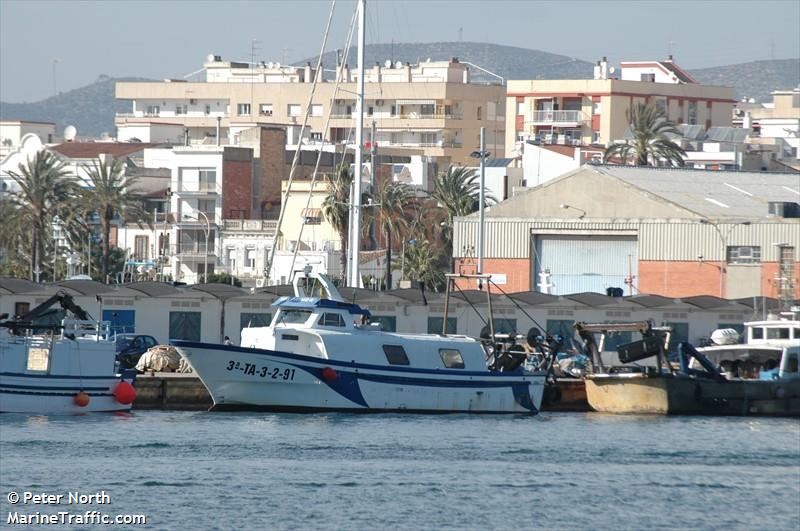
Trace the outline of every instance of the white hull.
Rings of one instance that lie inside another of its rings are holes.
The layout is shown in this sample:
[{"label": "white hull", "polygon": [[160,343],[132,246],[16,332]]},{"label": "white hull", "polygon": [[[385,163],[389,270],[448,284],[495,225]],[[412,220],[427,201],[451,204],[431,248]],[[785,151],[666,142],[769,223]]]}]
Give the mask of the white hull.
[{"label": "white hull", "polygon": [[[51,376],[34,376],[22,374],[10,375],[0,373],[0,412],[16,413],[63,414],[76,414],[94,412],[130,411],[131,405],[120,404],[113,395],[114,389],[122,379],[118,376],[98,377],[87,378]],[[89,395],[89,402],[84,408],[75,404],[73,397],[82,390]]]},{"label": "white hull", "polygon": [[[281,411],[423,412],[430,413],[468,412],[477,413],[537,413],[541,404],[545,380],[545,373],[511,373],[446,369],[421,369],[383,365],[372,365],[251,348],[245,348],[178,341],[175,345],[195,371],[211,394],[216,409],[259,409]],[[330,369],[335,370],[335,378],[330,378]]]}]

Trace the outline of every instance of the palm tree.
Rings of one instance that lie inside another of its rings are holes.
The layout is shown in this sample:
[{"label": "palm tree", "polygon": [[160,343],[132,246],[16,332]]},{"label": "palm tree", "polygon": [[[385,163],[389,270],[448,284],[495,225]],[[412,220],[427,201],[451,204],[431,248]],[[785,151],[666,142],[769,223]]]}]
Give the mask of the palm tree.
[{"label": "palm tree", "polygon": [[[52,239],[51,223],[62,210],[65,214],[70,211],[78,192],[78,185],[68,177],[68,173],[59,160],[51,152],[43,150],[37,153],[26,165],[20,164],[17,172],[9,170],[8,174],[18,186],[19,190],[8,192],[7,207],[15,211],[15,224],[17,228],[17,241],[29,248],[30,279],[34,281],[42,270],[45,243]],[[29,232],[30,236],[21,236],[22,231]],[[14,228],[9,223],[4,230]]]},{"label": "palm tree", "polygon": [[349,210],[350,192],[352,181],[348,165],[344,165],[338,173],[329,176],[328,183],[328,194],[325,198],[322,205],[322,210],[326,219],[333,227],[339,235],[342,252],[341,261],[343,278],[346,278],[346,269],[349,227]]},{"label": "palm tree", "polygon": [[[480,189],[479,176],[475,169],[450,166],[447,171],[441,174],[434,182],[433,191],[428,195],[437,201],[438,206],[444,209],[445,218],[442,224],[442,235],[447,253],[448,265],[452,261],[453,223],[454,217],[465,216],[477,211],[479,207],[479,199]],[[485,198],[487,204],[496,201],[489,193]]]},{"label": "palm tree", "polygon": [[403,270],[403,276],[408,279],[415,280],[422,283],[426,286],[435,291],[440,291],[444,288],[445,277],[443,271],[438,267],[441,257],[428,240],[416,241],[413,245],[406,246],[402,264]]},{"label": "palm tree", "polygon": [[136,222],[140,226],[147,221],[147,215],[141,201],[136,195],[137,178],[125,176],[123,163],[118,159],[109,160],[96,160],[90,165],[84,166],[87,176],[85,183],[87,188],[82,191],[83,204],[99,214],[102,236],[102,280],[106,281],[109,273],[110,241],[110,236],[112,221],[117,213],[123,221]]},{"label": "palm tree", "polygon": [[659,109],[653,105],[640,103],[625,112],[633,138],[622,143],[613,144],[607,147],[604,153],[604,163],[613,157],[618,156],[625,164],[630,159],[634,159],[637,165],[645,166],[649,164],[657,165],[662,159],[675,166],[684,166],[685,151],[671,139],[669,135],[681,135],[680,131],[674,123],[668,120],[664,111]]},{"label": "palm tree", "polygon": [[374,213],[378,220],[377,227],[386,237],[386,289],[392,289],[392,242],[393,236],[401,236],[408,227],[407,212],[409,205],[415,194],[411,187],[403,183],[389,181],[382,185],[374,199],[376,211]]}]

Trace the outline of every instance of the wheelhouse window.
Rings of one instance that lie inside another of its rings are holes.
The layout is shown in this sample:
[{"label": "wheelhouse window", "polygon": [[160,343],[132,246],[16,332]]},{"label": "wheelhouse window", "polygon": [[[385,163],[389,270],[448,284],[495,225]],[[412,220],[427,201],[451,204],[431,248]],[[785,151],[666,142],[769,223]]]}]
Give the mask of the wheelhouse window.
[{"label": "wheelhouse window", "polygon": [[293,324],[301,324],[306,322],[311,314],[311,310],[287,309],[281,311],[278,321],[278,323]]},{"label": "wheelhouse window", "polygon": [[439,352],[441,358],[446,368],[457,369],[461,369],[466,368],[461,354],[459,350],[453,349],[440,349]]},{"label": "wheelhouse window", "polygon": [[383,345],[383,350],[386,356],[388,363],[392,365],[410,365],[410,363],[406,353],[405,352],[403,347],[399,345]]},{"label": "wheelhouse window", "polygon": [[29,347],[28,351],[27,368],[28,371],[37,371],[46,372],[49,370],[50,352],[49,348]]},{"label": "wheelhouse window", "polygon": [[322,326],[341,327],[345,327],[345,322],[343,318],[340,314],[336,313],[324,313],[320,319],[318,323]]}]

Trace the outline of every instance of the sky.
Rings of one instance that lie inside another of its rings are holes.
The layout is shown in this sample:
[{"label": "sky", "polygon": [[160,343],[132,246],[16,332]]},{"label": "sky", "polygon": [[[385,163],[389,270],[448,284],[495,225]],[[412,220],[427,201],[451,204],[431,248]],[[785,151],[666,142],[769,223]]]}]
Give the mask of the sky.
[{"label": "sky", "polygon": [[[0,0],[0,100],[7,102],[31,102],[92,83],[100,76],[161,78],[180,77],[201,68],[207,54],[222,55],[224,59],[249,60],[256,40],[255,60],[292,62],[318,55],[331,5],[330,0],[283,0],[221,1],[171,0],[148,1],[106,0]],[[468,41],[509,45],[561,54],[593,62],[605,54],[614,65],[625,60],[662,59],[671,51],[678,63],[685,68],[698,68],[773,58],[800,58],[800,0],[733,1],[729,0],[614,1],[462,0],[367,0],[366,43]],[[355,0],[337,0],[327,50],[343,48]]]}]

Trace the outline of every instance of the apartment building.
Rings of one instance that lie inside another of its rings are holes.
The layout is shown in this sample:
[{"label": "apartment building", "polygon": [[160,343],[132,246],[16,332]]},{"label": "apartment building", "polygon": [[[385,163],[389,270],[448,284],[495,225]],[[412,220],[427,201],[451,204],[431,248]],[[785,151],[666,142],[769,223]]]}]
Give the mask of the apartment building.
[{"label": "apartment building", "polygon": [[621,62],[618,73],[605,59],[596,63],[593,79],[575,80],[509,80],[507,85],[506,114],[506,156],[519,156],[519,142],[531,139],[544,143],[572,145],[607,145],[622,138],[628,126],[626,111],[637,103],[652,103],[666,112],[668,118],[676,123],[699,124],[708,129],[714,126],[731,126],[733,88],[701,85],[670,58],[663,61]]},{"label": "apartment building", "polygon": [[19,149],[22,139],[28,134],[33,134],[38,136],[42,142],[50,144],[61,140],[56,133],[56,124],[49,122],[38,122],[19,120],[0,120],[0,160],[15,151]]},{"label": "apartment building", "polygon": [[[116,115],[119,140],[171,141],[180,136],[185,144],[216,143],[237,145],[242,132],[257,126],[302,124],[308,111],[308,127],[302,142],[353,143],[355,138],[356,82],[359,74],[345,65],[335,67],[344,79],[336,95],[332,75],[325,76],[310,66],[300,67],[268,63],[253,64],[228,61],[213,55],[207,58],[198,80],[166,80],[162,82],[121,82],[116,85],[116,99],[132,101],[131,112]],[[501,85],[472,82],[470,66],[454,58],[448,61],[429,61],[415,65],[387,62],[365,69],[365,142],[377,143],[382,153],[438,157],[441,163],[467,163],[469,154],[478,146],[480,127],[486,127],[487,149],[498,154],[504,151],[505,88]],[[321,80],[308,109],[312,83],[317,76]],[[376,131],[374,140],[369,130],[372,121]],[[330,128],[323,129],[330,115]]]}]

